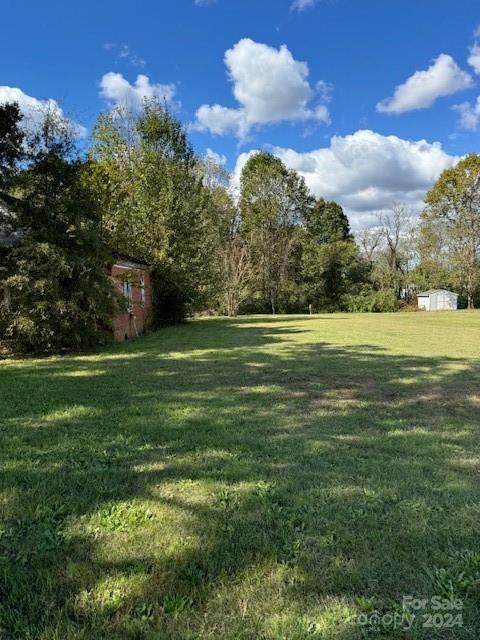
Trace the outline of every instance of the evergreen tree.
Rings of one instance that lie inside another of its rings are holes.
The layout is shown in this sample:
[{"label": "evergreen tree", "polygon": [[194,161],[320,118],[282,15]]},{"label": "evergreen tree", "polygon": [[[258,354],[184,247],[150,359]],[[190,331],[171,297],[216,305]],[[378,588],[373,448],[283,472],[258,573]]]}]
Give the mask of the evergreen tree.
[{"label": "evergreen tree", "polygon": [[19,178],[23,199],[19,223],[24,231],[23,241],[11,248],[8,258],[8,267],[1,284],[4,293],[1,312],[3,336],[14,340],[22,348],[33,351],[44,352],[83,348],[99,341],[104,335],[103,330],[110,321],[112,309],[112,288],[106,270],[108,259],[107,247],[102,238],[100,222],[89,192],[84,183],[85,165],[76,155],[72,132],[69,123],[50,110],[43,114],[42,126],[28,141],[28,165]]}]

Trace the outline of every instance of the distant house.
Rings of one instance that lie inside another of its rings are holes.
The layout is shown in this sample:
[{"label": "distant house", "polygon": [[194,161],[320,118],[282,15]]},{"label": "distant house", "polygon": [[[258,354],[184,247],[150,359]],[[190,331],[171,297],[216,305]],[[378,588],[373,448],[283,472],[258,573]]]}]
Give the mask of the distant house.
[{"label": "distant house", "polygon": [[428,311],[447,310],[456,310],[458,307],[458,294],[444,289],[431,289],[417,294],[418,308]]},{"label": "distant house", "polygon": [[145,331],[151,323],[152,317],[152,282],[148,263],[125,255],[114,254],[114,261],[111,271],[111,275],[118,292],[123,299],[124,304],[120,306],[113,319],[113,333],[115,341],[122,341],[132,337],[136,337]]}]

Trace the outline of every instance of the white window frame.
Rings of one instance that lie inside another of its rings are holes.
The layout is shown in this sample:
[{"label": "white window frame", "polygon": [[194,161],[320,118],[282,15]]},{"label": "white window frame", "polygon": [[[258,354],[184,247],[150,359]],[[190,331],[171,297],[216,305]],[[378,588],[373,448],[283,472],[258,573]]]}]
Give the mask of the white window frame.
[{"label": "white window frame", "polygon": [[131,281],[129,279],[125,279],[124,281],[123,279],[123,295],[127,303],[127,307],[129,312],[131,312],[133,308],[133,290]]},{"label": "white window frame", "polygon": [[145,307],[145,279],[143,275],[140,280],[140,302],[142,307]]}]

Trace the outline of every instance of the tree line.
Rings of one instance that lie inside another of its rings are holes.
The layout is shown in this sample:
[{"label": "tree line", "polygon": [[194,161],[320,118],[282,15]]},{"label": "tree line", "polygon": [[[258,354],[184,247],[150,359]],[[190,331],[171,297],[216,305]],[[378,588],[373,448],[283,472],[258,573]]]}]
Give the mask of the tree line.
[{"label": "tree line", "polygon": [[53,351],[84,348],[105,338],[117,302],[109,278],[112,249],[147,261],[153,269],[155,324],[173,323],[200,312],[221,314],[338,311],[393,311],[411,305],[417,291],[431,287],[454,288],[472,308],[480,294],[480,156],[471,154],[443,173],[425,198],[425,208],[419,220],[401,203],[379,215],[376,225],[354,236],[340,204],[313,197],[301,175],[285,166],[278,157],[263,151],[251,155],[243,168],[238,193],[232,193],[230,175],[209,156],[200,159],[190,144],[186,129],[160,100],[145,100],[140,113],[119,107],[98,116],[87,151],[80,152],[70,122],[51,109],[43,112],[40,125],[28,130],[17,104],[0,105],[0,200],[5,205],[0,225],[0,336],[30,350]]}]

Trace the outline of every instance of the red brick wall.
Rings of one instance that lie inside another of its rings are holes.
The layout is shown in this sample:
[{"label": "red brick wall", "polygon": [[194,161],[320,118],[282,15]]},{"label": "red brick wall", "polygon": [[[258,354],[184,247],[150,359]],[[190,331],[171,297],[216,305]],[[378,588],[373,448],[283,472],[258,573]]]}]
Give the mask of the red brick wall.
[{"label": "red brick wall", "polygon": [[[132,288],[132,303],[130,312],[126,312],[122,309],[116,312],[113,322],[113,332],[115,341],[122,341],[128,338],[135,337],[145,331],[151,323],[152,317],[152,287],[151,278],[147,268],[132,268],[118,264],[114,264],[111,274],[121,299],[123,295],[123,282],[127,279],[131,282]],[[140,284],[142,276],[144,278],[145,300],[144,306],[141,302],[141,288]]]}]

